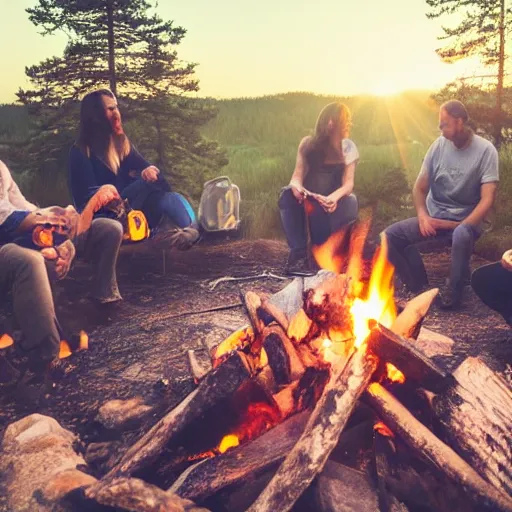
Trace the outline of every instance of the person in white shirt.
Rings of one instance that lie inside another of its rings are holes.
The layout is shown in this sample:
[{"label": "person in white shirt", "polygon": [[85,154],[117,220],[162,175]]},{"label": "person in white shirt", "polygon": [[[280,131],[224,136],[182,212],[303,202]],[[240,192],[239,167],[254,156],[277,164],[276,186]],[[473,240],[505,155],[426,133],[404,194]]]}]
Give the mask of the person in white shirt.
[{"label": "person in white shirt", "polygon": [[[96,270],[92,296],[97,302],[106,303],[122,300],[118,289],[115,269],[123,232],[121,223],[110,219],[95,219],[85,232],[77,236],[77,228],[80,218],[73,207],[53,207],[42,209],[26,200],[13,179],[6,165],[0,160],[0,292],[4,298],[11,292],[14,314],[22,332],[22,338],[9,353],[10,358],[0,357],[0,384],[29,383],[39,386],[46,382],[49,370],[58,353],[62,332],[56,317],[49,277],[58,279],[65,278],[75,254],[75,245],[78,252],[91,259]],[[40,248],[32,243],[32,232],[37,225],[53,225],[57,241],[54,246]],[[91,201],[91,207],[97,210],[117,197],[117,192],[107,186],[100,189]]]}]

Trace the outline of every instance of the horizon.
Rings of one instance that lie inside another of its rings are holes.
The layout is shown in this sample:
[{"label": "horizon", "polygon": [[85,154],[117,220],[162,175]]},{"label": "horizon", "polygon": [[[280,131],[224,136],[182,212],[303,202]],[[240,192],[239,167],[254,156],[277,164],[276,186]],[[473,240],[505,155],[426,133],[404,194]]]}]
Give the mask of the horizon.
[{"label": "horizon", "polygon": [[[384,96],[411,90],[437,90],[460,75],[480,74],[482,68],[475,58],[451,64],[443,63],[434,51],[442,44],[437,38],[442,34],[440,20],[427,20],[426,0],[391,0],[384,5],[376,0],[362,0],[355,5],[342,6],[331,0],[319,0],[315,6],[305,1],[298,3],[291,0],[282,0],[278,6],[271,0],[249,2],[242,6],[232,0],[219,0],[214,6],[206,0],[190,0],[185,4],[172,5],[162,0],[150,11],[185,28],[187,32],[181,44],[175,47],[181,61],[198,63],[195,74],[201,88],[194,96],[220,100],[272,96],[298,91],[327,96],[350,97],[361,95]],[[23,69],[50,57],[62,55],[68,38],[62,33],[42,37],[24,10],[37,4],[37,0],[18,0],[7,3],[0,21],[0,41],[9,51],[2,54],[3,79],[0,85],[0,104],[17,103],[15,92],[20,88],[31,88]]]}]

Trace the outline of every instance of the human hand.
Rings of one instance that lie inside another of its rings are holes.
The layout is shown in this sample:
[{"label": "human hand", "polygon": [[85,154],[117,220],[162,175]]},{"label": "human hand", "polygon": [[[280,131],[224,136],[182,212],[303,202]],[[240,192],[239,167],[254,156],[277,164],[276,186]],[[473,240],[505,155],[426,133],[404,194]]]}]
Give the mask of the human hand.
[{"label": "human hand", "polygon": [[56,247],[45,248],[41,250],[41,253],[45,259],[53,263],[53,270],[58,280],[63,279],[68,273],[75,256],[76,252],[74,245],[70,240],[66,240],[65,242]]},{"label": "human hand", "polygon": [[308,193],[305,188],[304,188],[300,185],[296,184],[292,184],[291,187],[292,192],[295,198],[298,202],[300,204],[302,204],[304,200],[308,195]]},{"label": "human hand", "polygon": [[152,165],[143,170],[141,174],[141,176],[144,181],[151,182],[157,181],[159,176],[160,172],[158,168]]},{"label": "human hand", "polygon": [[30,214],[21,224],[20,229],[24,231],[34,230],[38,226],[50,227],[53,232],[68,238],[73,238],[76,234],[79,221],[79,215],[73,206],[70,205],[65,208],[58,206],[53,206],[37,210]]},{"label": "human hand", "polygon": [[501,261],[502,266],[508,271],[512,271],[512,249],[508,249],[503,255]]},{"label": "human hand", "polygon": [[321,206],[323,208],[325,212],[330,213],[334,212],[337,206],[337,200],[335,200],[330,196],[324,196],[320,194],[312,194],[312,196]]},{"label": "human hand", "polygon": [[420,232],[422,236],[427,237],[436,235],[436,229],[434,224],[434,220],[428,215],[418,215],[419,226]]}]

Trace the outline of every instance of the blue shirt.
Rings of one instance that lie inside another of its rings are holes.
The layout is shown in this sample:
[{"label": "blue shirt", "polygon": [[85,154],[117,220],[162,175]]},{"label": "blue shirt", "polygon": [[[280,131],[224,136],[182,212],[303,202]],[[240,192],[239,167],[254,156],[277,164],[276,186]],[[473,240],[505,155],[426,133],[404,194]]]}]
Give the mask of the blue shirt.
[{"label": "blue shirt", "polygon": [[117,174],[114,173],[107,165],[91,152],[90,157],[87,157],[77,146],[73,146],[70,151],[69,158],[69,180],[72,197],[75,205],[78,211],[82,211],[89,200],[101,186],[108,184],[115,186],[120,194],[129,185],[140,178],[142,171],[150,165],[133,146],[132,146],[129,154],[122,160]]},{"label": "blue shirt", "polygon": [[428,173],[429,183],[429,190],[426,201],[427,209],[431,217],[457,221],[461,221],[473,211],[481,199],[481,184],[499,182],[499,169],[498,152],[491,142],[473,133],[471,143],[463,149],[457,148],[454,144],[443,136],[439,137],[430,147],[426,155],[422,166],[421,173]]}]

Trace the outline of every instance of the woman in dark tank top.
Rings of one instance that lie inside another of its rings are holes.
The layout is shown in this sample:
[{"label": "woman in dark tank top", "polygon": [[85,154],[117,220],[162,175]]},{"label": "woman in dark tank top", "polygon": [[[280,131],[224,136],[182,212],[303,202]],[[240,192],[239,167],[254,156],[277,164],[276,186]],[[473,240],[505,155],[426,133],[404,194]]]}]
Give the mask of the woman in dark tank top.
[{"label": "woman in dark tank top", "polygon": [[[287,273],[310,273],[307,255],[307,226],[309,225],[310,237],[313,245],[320,245],[326,241],[330,235],[356,220],[358,212],[358,203],[353,191],[355,169],[359,156],[356,146],[348,137],[351,123],[350,111],[346,105],[336,102],[328,105],[322,110],[318,118],[313,136],[304,137],[299,145],[295,168],[288,186],[281,190],[279,201],[280,214],[290,251],[286,267]],[[305,200],[307,204],[308,218],[306,218]]]}]

